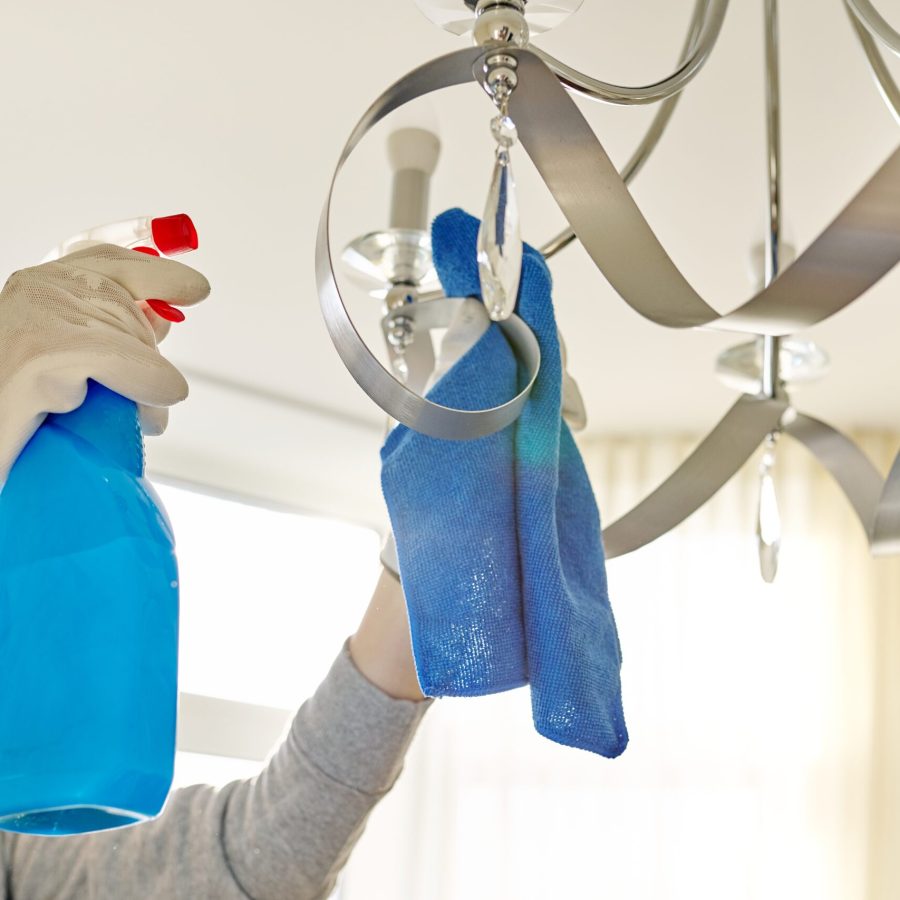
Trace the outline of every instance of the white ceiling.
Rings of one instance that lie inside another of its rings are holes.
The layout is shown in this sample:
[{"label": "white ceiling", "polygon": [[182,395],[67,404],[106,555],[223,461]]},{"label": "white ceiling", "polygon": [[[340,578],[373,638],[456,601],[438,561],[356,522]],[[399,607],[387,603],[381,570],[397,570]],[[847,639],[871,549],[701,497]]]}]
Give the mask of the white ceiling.
[{"label": "white ceiling", "polygon": [[[168,354],[187,369],[270,392],[374,427],[382,416],[344,371],[321,323],[312,271],[317,216],[337,155],[357,117],[384,87],[422,61],[465,45],[423,18],[411,0],[375,0],[316,3],[259,0],[255,4],[161,0],[151,7],[114,0],[88,0],[74,5],[6,4],[6,50],[0,60],[5,108],[0,261],[7,271],[32,262],[63,237],[90,225],[138,214],[188,211],[198,224],[203,249],[188,260],[209,275],[215,295],[168,340]],[[655,156],[633,185],[636,199],[675,260],[702,293],[724,312],[749,295],[748,252],[763,235],[765,187],[762,81],[762,0],[735,0],[710,63],[688,89]],[[897,144],[896,128],[871,81],[839,0],[797,0],[781,4],[785,235],[802,250]],[[733,399],[711,373],[716,353],[741,339],[710,333],[672,333],[639,319],[615,295],[577,246],[553,259],[558,314],[595,432],[706,431]],[[900,272],[892,273],[865,298],[812,333],[833,357],[832,375],[797,398],[800,406],[840,426],[900,428],[900,369],[895,348],[900,329]],[[690,14],[691,0],[585,0],[582,10],[538,43],[566,61],[605,79],[645,83],[670,71]],[[401,122],[437,125],[445,146],[433,186],[433,211],[457,204],[479,214],[491,167],[490,105],[476,86],[448,90]],[[390,121],[370,137],[347,167],[335,208],[335,244],[386,224],[389,180],[383,145]],[[564,221],[521,150],[514,155],[525,237],[538,245],[560,229]],[[583,108],[615,161],[625,162],[653,111],[583,103]],[[354,293],[352,310],[374,344],[377,302]]]}]

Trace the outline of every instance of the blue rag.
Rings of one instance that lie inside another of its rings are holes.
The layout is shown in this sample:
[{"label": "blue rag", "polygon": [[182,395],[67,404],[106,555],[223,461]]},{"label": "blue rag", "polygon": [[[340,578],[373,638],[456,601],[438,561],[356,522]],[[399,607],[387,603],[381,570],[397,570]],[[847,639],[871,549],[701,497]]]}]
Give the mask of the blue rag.
[{"label": "blue rag", "polygon": [[[570,431],[561,416],[562,366],[552,302],[550,273],[540,252],[526,245],[516,312],[535,332],[542,354],[540,373],[519,420],[500,432],[471,441],[446,441],[425,436],[398,424],[382,447],[382,486],[389,510],[408,608],[413,648],[420,685],[427,696],[476,696],[530,684],[534,724],[539,733],[560,743],[615,758],[628,742],[621,701],[621,651],[608,595],[599,514],[585,468]],[[501,330],[494,324],[432,389],[428,398],[443,405],[472,410],[503,404],[520,389],[525,376]],[[437,217],[431,230],[434,261],[446,296],[480,296],[476,249],[478,220],[455,208]]]}]

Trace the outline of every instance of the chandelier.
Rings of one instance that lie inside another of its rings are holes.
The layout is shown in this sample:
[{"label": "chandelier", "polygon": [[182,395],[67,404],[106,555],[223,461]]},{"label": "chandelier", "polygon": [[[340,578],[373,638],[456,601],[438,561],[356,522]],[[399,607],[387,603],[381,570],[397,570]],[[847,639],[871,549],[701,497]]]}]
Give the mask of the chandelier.
[{"label": "chandelier", "polygon": [[[623,301],[650,323],[673,330],[704,328],[750,335],[753,339],[720,355],[717,372],[742,392],[736,402],[686,459],[658,488],[602,532],[608,558],[632,552],[668,532],[707,502],[762,445],[757,535],[761,575],[770,582],[777,571],[780,529],[772,472],[781,435],[801,442],[832,475],[857,515],[874,554],[900,553],[900,453],[885,479],[851,439],[834,427],[799,410],[791,398],[792,385],[823,373],[828,361],[818,346],[789,337],[844,310],[900,261],[900,148],[893,153],[837,216],[795,260],[781,238],[781,164],[777,0],[764,0],[768,194],[768,219],[760,289],[739,307],[723,315],[694,290],[660,243],[627,189],[661,139],[681,94],[715,49],[729,0],[697,0],[676,71],[656,83],[639,87],[610,84],[583,74],[531,44],[530,35],[552,28],[582,4],[577,0],[415,0],[425,16],[454,34],[471,33],[474,45],[424,63],[385,90],[366,111],[343,147],[321,216],[315,253],[318,290],[326,325],[340,357],[359,385],[391,418],[432,437],[462,441],[493,433],[516,420],[540,369],[540,353],[530,329],[513,312],[522,248],[511,158],[518,145],[527,153],[570,226],[539,248],[548,260],[577,239]],[[426,228],[428,181],[438,156],[426,132],[393,134],[394,190],[390,229],[355,240],[344,253],[345,264],[377,285],[385,302],[382,324],[391,367],[384,367],[354,327],[338,287],[328,232],[333,185],[347,159],[372,126],[406,103],[443,88],[470,82],[478,83],[497,107],[490,127],[498,147],[478,245],[482,298],[528,373],[524,389],[501,406],[477,411],[456,410],[430,402],[422,393],[435,358],[427,332],[447,325],[461,300],[428,289],[433,274]],[[572,99],[572,94],[616,105],[660,104],[645,135],[620,173]],[[900,56],[900,36],[867,0],[844,0],[847,15],[885,102],[900,123],[900,93],[879,52],[879,43]]]}]

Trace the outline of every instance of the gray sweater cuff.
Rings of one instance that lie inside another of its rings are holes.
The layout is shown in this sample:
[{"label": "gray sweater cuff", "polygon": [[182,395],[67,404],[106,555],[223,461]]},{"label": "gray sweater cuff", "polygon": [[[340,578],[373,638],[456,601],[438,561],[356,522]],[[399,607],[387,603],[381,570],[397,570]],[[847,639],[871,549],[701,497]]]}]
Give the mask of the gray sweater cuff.
[{"label": "gray sweater cuff", "polygon": [[307,759],[334,781],[365,794],[380,795],[389,790],[401,772],[404,755],[424,714],[431,702],[394,699],[366,679],[354,665],[346,644],[314,696],[303,705],[294,722],[293,733]]}]

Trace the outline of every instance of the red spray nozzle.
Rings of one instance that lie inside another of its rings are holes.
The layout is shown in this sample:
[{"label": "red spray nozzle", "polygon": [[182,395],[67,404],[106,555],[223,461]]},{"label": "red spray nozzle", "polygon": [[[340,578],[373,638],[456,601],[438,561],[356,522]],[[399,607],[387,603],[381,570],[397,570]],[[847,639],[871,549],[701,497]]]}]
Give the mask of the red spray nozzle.
[{"label": "red spray nozzle", "polygon": [[184,213],[170,216],[162,217],[152,219],[151,224],[153,241],[162,253],[168,256],[187,252],[197,249],[199,245],[197,231],[190,217]]}]

